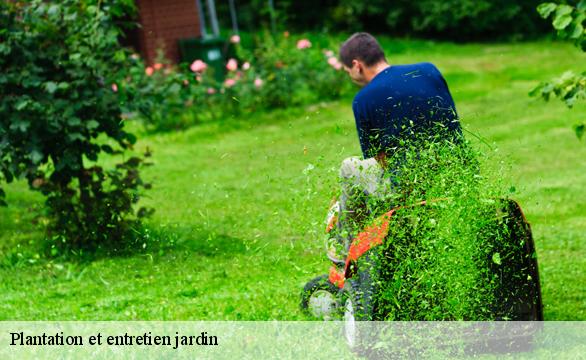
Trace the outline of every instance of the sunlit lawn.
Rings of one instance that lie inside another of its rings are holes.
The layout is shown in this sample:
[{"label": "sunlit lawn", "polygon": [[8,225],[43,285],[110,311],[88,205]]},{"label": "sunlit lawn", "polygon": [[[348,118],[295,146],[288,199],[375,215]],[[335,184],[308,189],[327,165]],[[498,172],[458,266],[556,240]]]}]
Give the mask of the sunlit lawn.
[{"label": "sunlit lawn", "polygon": [[[145,170],[144,176],[155,184],[143,202],[157,209],[150,223],[151,235],[157,240],[173,239],[175,246],[160,249],[145,241],[146,248],[136,256],[103,258],[88,262],[37,259],[42,234],[31,222],[42,198],[32,193],[21,183],[7,187],[10,208],[0,209],[0,319],[40,320],[45,319],[304,319],[298,308],[300,290],[305,282],[329,268],[322,247],[323,216],[336,189],[337,166],[344,157],[359,154],[359,148],[349,100],[260,115],[251,114],[245,119],[228,119],[220,123],[202,125],[184,132],[142,136],[137,149],[152,148],[155,166]],[[552,43],[455,45],[428,42],[383,40],[390,63],[432,61],[445,73],[466,130],[482,137],[494,150],[476,140],[477,147],[490,154],[484,168],[491,171],[504,166],[506,183],[516,187],[516,195],[533,227],[539,261],[546,316],[547,320],[586,319],[586,191],[586,145],[577,141],[570,127],[579,120],[586,120],[586,105],[569,110],[557,102],[545,103],[526,95],[538,82],[562,73],[565,69],[584,70],[586,56],[569,45]]]}]

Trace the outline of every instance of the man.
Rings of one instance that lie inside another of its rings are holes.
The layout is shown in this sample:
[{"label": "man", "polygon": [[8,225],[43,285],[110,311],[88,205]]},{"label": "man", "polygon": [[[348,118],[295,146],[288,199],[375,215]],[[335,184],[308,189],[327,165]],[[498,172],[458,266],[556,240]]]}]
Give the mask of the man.
[{"label": "man", "polygon": [[[352,81],[362,87],[355,97],[352,105],[360,144],[364,159],[350,158],[344,160],[340,170],[340,175],[342,182],[342,195],[340,201],[340,215],[339,227],[346,227],[342,222],[360,223],[360,211],[364,209],[364,197],[383,198],[391,192],[396,184],[401,156],[396,156],[401,145],[425,136],[432,136],[441,130],[441,135],[457,141],[462,134],[454,103],[446,82],[437,68],[432,63],[422,63],[407,65],[389,65],[382,49],[374,37],[367,33],[355,33],[340,47],[340,60]],[[343,237],[347,247],[353,235],[353,231],[347,230]]]}]

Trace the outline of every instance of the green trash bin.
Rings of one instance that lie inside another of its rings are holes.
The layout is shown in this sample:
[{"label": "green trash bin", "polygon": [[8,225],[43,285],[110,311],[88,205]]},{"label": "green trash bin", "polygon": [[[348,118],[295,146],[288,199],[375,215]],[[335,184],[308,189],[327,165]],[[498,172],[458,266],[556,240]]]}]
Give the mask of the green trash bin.
[{"label": "green trash bin", "polygon": [[190,64],[197,59],[204,61],[213,72],[215,79],[220,82],[224,80],[226,73],[225,65],[228,58],[235,57],[235,50],[231,43],[220,37],[209,37],[205,38],[190,38],[178,40],[181,62]]}]

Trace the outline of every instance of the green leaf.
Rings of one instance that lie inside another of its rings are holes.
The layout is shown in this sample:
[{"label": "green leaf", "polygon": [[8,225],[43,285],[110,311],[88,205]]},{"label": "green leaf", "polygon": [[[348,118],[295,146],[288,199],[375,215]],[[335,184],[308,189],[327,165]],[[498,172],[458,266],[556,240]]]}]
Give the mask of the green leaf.
[{"label": "green leaf", "polygon": [[572,19],[571,15],[566,14],[561,16],[556,16],[555,20],[553,22],[553,27],[557,30],[562,30],[566,28],[572,21]]},{"label": "green leaf", "polygon": [[55,82],[49,81],[44,84],[46,90],[51,94],[52,94],[57,90],[58,86]]},{"label": "green leaf", "polygon": [[81,124],[81,120],[77,117],[71,117],[67,120],[67,124],[70,126],[79,126]]},{"label": "green leaf", "polygon": [[571,35],[570,36],[571,39],[577,39],[581,37],[579,36],[582,36],[584,32],[584,28],[582,24],[581,23],[577,23],[574,27],[574,29]]},{"label": "green leaf", "polygon": [[66,90],[70,87],[69,83],[65,82],[60,82],[58,85],[58,89],[61,90]]},{"label": "green leaf", "polygon": [[78,140],[84,142],[82,141],[86,140],[84,136],[82,134],[78,133],[70,133],[66,135],[70,142],[72,142]]},{"label": "green leaf", "polygon": [[88,120],[85,125],[87,129],[92,130],[97,129],[99,127],[100,123],[94,120]]},{"label": "green leaf", "polygon": [[30,152],[30,157],[32,161],[34,164],[38,164],[42,161],[44,157],[42,153],[36,149],[35,149]]},{"label": "green leaf", "polygon": [[500,265],[502,264],[501,258],[499,253],[497,252],[498,253],[494,253],[492,257],[492,260],[495,264]]},{"label": "green leaf", "polygon": [[21,100],[16,104],[15,108],[18,112],[19,111],[23,109],[28,105],[29,101],[26,99],[22,100]]},{"label": "green leaf", "polygon": [[19,130],[24,133],[25,132],[27,131],[30,126],[30,122],[25,120],[20,119],[15,121],[10,125],[10,129],[13,130]]},{"label": "green leaf", "polygon": [[580,125],[575,125],[574,128],[576,135],[580,141],[583,137],[586,132],[586,124],[578,124]]},{"label": "green leaf", "polygon": [[574,8],[571,6],[563,4],[557,6],[556,17],[560,17],[565,15],[569,15],[573,12]]},{"label": "green leaf", "polygon": [[553,3],[541,3],[537,8],[538,13],[540,14],[542,18],[545,18],[549,17],[552,12],[556,10],[557,6],[557,4]]},{"label": "green leaf", "polygon": [[169,93],[174,94],[174,95],[179,93],[181,89],[181,87],[178,83],[174,83],[169,87],[168,91]]},{"label": "green leaf", "polygon": [[577,4],[576,8],[577,10],[582,12],[586,11],[586,0],[582,0]]}]

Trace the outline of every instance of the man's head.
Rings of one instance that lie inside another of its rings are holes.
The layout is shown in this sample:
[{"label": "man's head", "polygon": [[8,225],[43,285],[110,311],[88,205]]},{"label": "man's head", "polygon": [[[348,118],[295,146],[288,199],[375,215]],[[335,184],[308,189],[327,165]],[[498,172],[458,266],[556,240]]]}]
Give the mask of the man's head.
[{"label": "man's head", "polygon": [[353,82],[361,86],[366,85],[378,72],[377,70],[383,66],[388,66],[383,50],[373,36],[367,33],[362,32],[353,34],[350,38],[343,43],[340,49],[340,58],[345,70],[349,75]]}]

